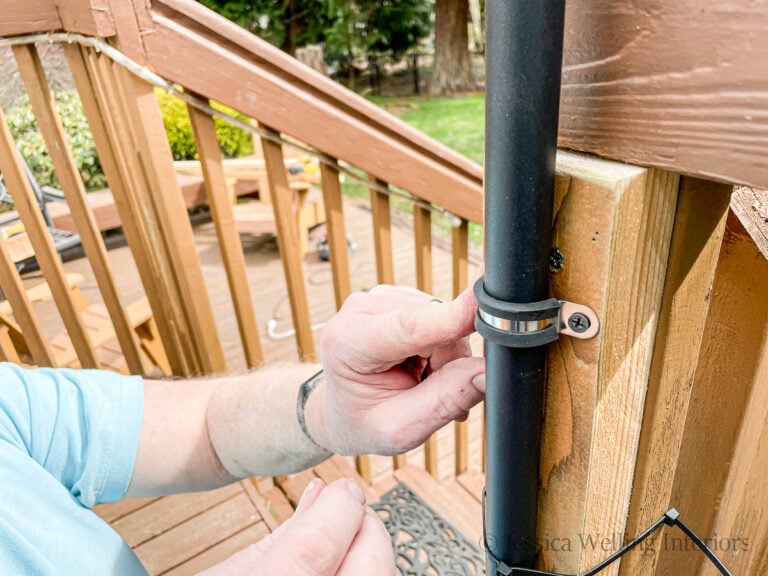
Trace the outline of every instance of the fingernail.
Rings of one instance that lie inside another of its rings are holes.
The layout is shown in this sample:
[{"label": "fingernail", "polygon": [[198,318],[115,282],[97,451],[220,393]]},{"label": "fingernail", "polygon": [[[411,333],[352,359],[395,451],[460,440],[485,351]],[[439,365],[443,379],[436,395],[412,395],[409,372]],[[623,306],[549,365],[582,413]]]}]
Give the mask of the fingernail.
[{"label": "fingernail", "polygon": [[301,498],[303,498],[309,493],[313,490],[316,485],[316,480],[314,479],[309,482],[309,483],[305,488],[305,490],[304,490]]},{"label": "fingernail", "polygon": [[485,394],[486,388],[486,381],[485,372],[477,375],[473,378],[471,382],[473,386]]},{"label": "fingernail", "polygon": [[355,481],[351,479],[347,479],[346,484],[347,484],[347,488],[351,495],[361,502],[361,504],[365,504],[365,497],[364,493],[360,487]]}]

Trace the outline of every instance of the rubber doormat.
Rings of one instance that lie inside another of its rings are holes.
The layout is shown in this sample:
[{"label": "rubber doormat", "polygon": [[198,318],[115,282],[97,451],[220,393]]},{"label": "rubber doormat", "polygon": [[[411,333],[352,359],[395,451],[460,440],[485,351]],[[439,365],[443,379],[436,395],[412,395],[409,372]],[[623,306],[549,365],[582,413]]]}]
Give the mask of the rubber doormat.
[{"label": "rubber doormat", "polygon": [[380,502],[372,506],[382,519],[392,538],[397,567],[402,576],[479,576],[485,573],[485,559],[479,547],[464,536],[451,524],[431,508],[403,483],[399,483],[382,497]]}]

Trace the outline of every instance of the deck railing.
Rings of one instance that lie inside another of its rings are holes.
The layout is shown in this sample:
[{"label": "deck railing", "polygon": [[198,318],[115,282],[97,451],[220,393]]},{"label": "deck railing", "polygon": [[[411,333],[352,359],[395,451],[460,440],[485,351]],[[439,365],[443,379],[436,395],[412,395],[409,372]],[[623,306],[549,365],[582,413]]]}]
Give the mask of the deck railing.
[{"label": "deck railing", "polygon": [[[594,88],[614,118],[602,125],[600,113],[580,106],[592,98],[582,83],[571,80],[587,67],[571,63],[565,67],[566,110],[585,110],[562,119],[564,142],[657,167],[643,168],[566,153],[560,156],[553,235],[566,264],[552,276],[552,294],[591,306],[602,320],[603,332],[592,341],[562,341],[551,348],[541,475],[540,513],[541,564],[548,569],[574,573],[594,565],[607,551],[583,542],[613,534],[632,536],[673,505],[699,533],[751,538],[768,530],[763,472],[768,459],[765,447],[765,398],[768,393],[768,267],[764,224],[753,218],[768,202],[763,193],[741,190],[728,213],[732,182],[768,187],[764,164],[754,161],[760,138],[765,139],[763,92],[744,105],[754,117],[735,165],[727,162],[712,138],[684,137],[681,161],[653,149],[653,137],[633,138],[654,119],[629,115],[633,133],[615,134],[626,96],[622,82],[596,82]],[[212,100],[228,105],[257,124],[300,358],[316,360],[299,238],[283,149],[296,143],[315,152],[320,163],[336,307],[352,290],[339,174],[353,165],[369,187],[377,281],[395,282],[390,195],[407,193],[412,201],[416,286],[429,292],[433,286],[432,210],[448,211],[458,224],[452,228],[452,292],[465,287],[468,275],[468,223],[482,220],[482,169],[190,0],[162,0],[108,3],[93,0],[15,1],[0,6],[0,34],[5,37],[44,33],[70,33],[98,39],[65,44],[65,51],[172,373],[180,375],[226,371],[227,366],[188,216],[179,188],[153,85],[135,72],[148,71],[187,101],[230,296],[238,324],[244,365],[255,368],[265,360],[240,240],[234,227],[225,174],[208,105]],[[148,356],[135,342],[135,329],[76,169],[34,46],[20,39],[13,52],[130,372],[146,372]],[[39,211],[4,118],[0,117],[0,166],[81,366],[100,366],[99,356]],[[0,241],[0,283],[35,364],[56,364],[47,336],[5,246]],[[700,557],[661,547],[653,554],[637,553],[624,559],[619,574],[699,574]],[[749,551],[724,558],[737,573],[766,573],[766,544],[756,536]],[[468,469],[468,429],[463,422],[455,427],[455,475]],[[439,456],[435,438],[426,443],[425,467],[437,476]],[[700,100],[685,89],[670,110],[677,115]],[[723,107],[707,109],[733,118],[731,92],[723,91]],[[136,64],[134,71],[112,58],[102,41]],[[361,457],[357,469],[369,480],[373,475],[369,458]],[[14,345],[0,332],[0,352]],[[611,67],[624,54],[593,64]],[[727,185],[702,180],[713,173]],[[399,455],[392,467],[401,468],[407,460]],[[706,136],[713,123],[696,132]]]}]

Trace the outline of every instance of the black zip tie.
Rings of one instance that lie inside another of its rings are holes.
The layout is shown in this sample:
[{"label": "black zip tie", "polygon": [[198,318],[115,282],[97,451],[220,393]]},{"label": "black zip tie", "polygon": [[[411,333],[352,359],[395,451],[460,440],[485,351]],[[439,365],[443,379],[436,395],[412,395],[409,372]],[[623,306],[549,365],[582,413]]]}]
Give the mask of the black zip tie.
[{"label": "black zip tie", "polygon": [[[660,518],[642,533],[616,552],[586,572],[574,576],[594,576],[605,569],[649,537],[664,525],[676,527],[692,540],[695,545],[702,551],[723,576],[733,576],[732,574],[706,543],[689,527],[680,520],[680,514],[675,508],[671,508]],[[496,576],[572,576],[564,574],[519,567],[511,567],[495,557],[490,551],[485,534],[485,504],[486,494],[484,490],[483,495],[483,527],[484,531],[483,540],[486,553],[496,564]]]}]

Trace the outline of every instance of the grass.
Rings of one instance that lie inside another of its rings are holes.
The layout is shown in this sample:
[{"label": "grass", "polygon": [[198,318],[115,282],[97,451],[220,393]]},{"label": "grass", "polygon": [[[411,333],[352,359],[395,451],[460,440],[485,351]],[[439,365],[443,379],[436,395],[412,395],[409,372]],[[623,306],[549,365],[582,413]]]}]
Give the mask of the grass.
[{"label": "grass", "polygon": [[[484,114],[485,100],[484,95],[473,95],[433,98],[419,96],[406,98],[378,97],[370,97],[371,101],[397,116],[402,120],[447,146],[466,156],[478,164],[482,164],[484,153]],[[348,178],[344,185],[345,194],[357,197],[367,197],[369,193],[366,187]],[[470,240],[474,243],[482,243],[482,226],[470,224]],[[405,212],[411,212],[411,206],[407,201],[393,198],[393,208]],[[448,231],[451,225],[443,218],[437,217],[432,220],[441,230]]]},{"label": "grass", "polygon": [[435,98],[418,97],[406,98],[371,98],[373,102],[398,116],[402,120],[442,143],[466,156],[479,164],[483,163],[484,145],[484,115],[485,99],[483,95],[468,95],[455,97]]}]

